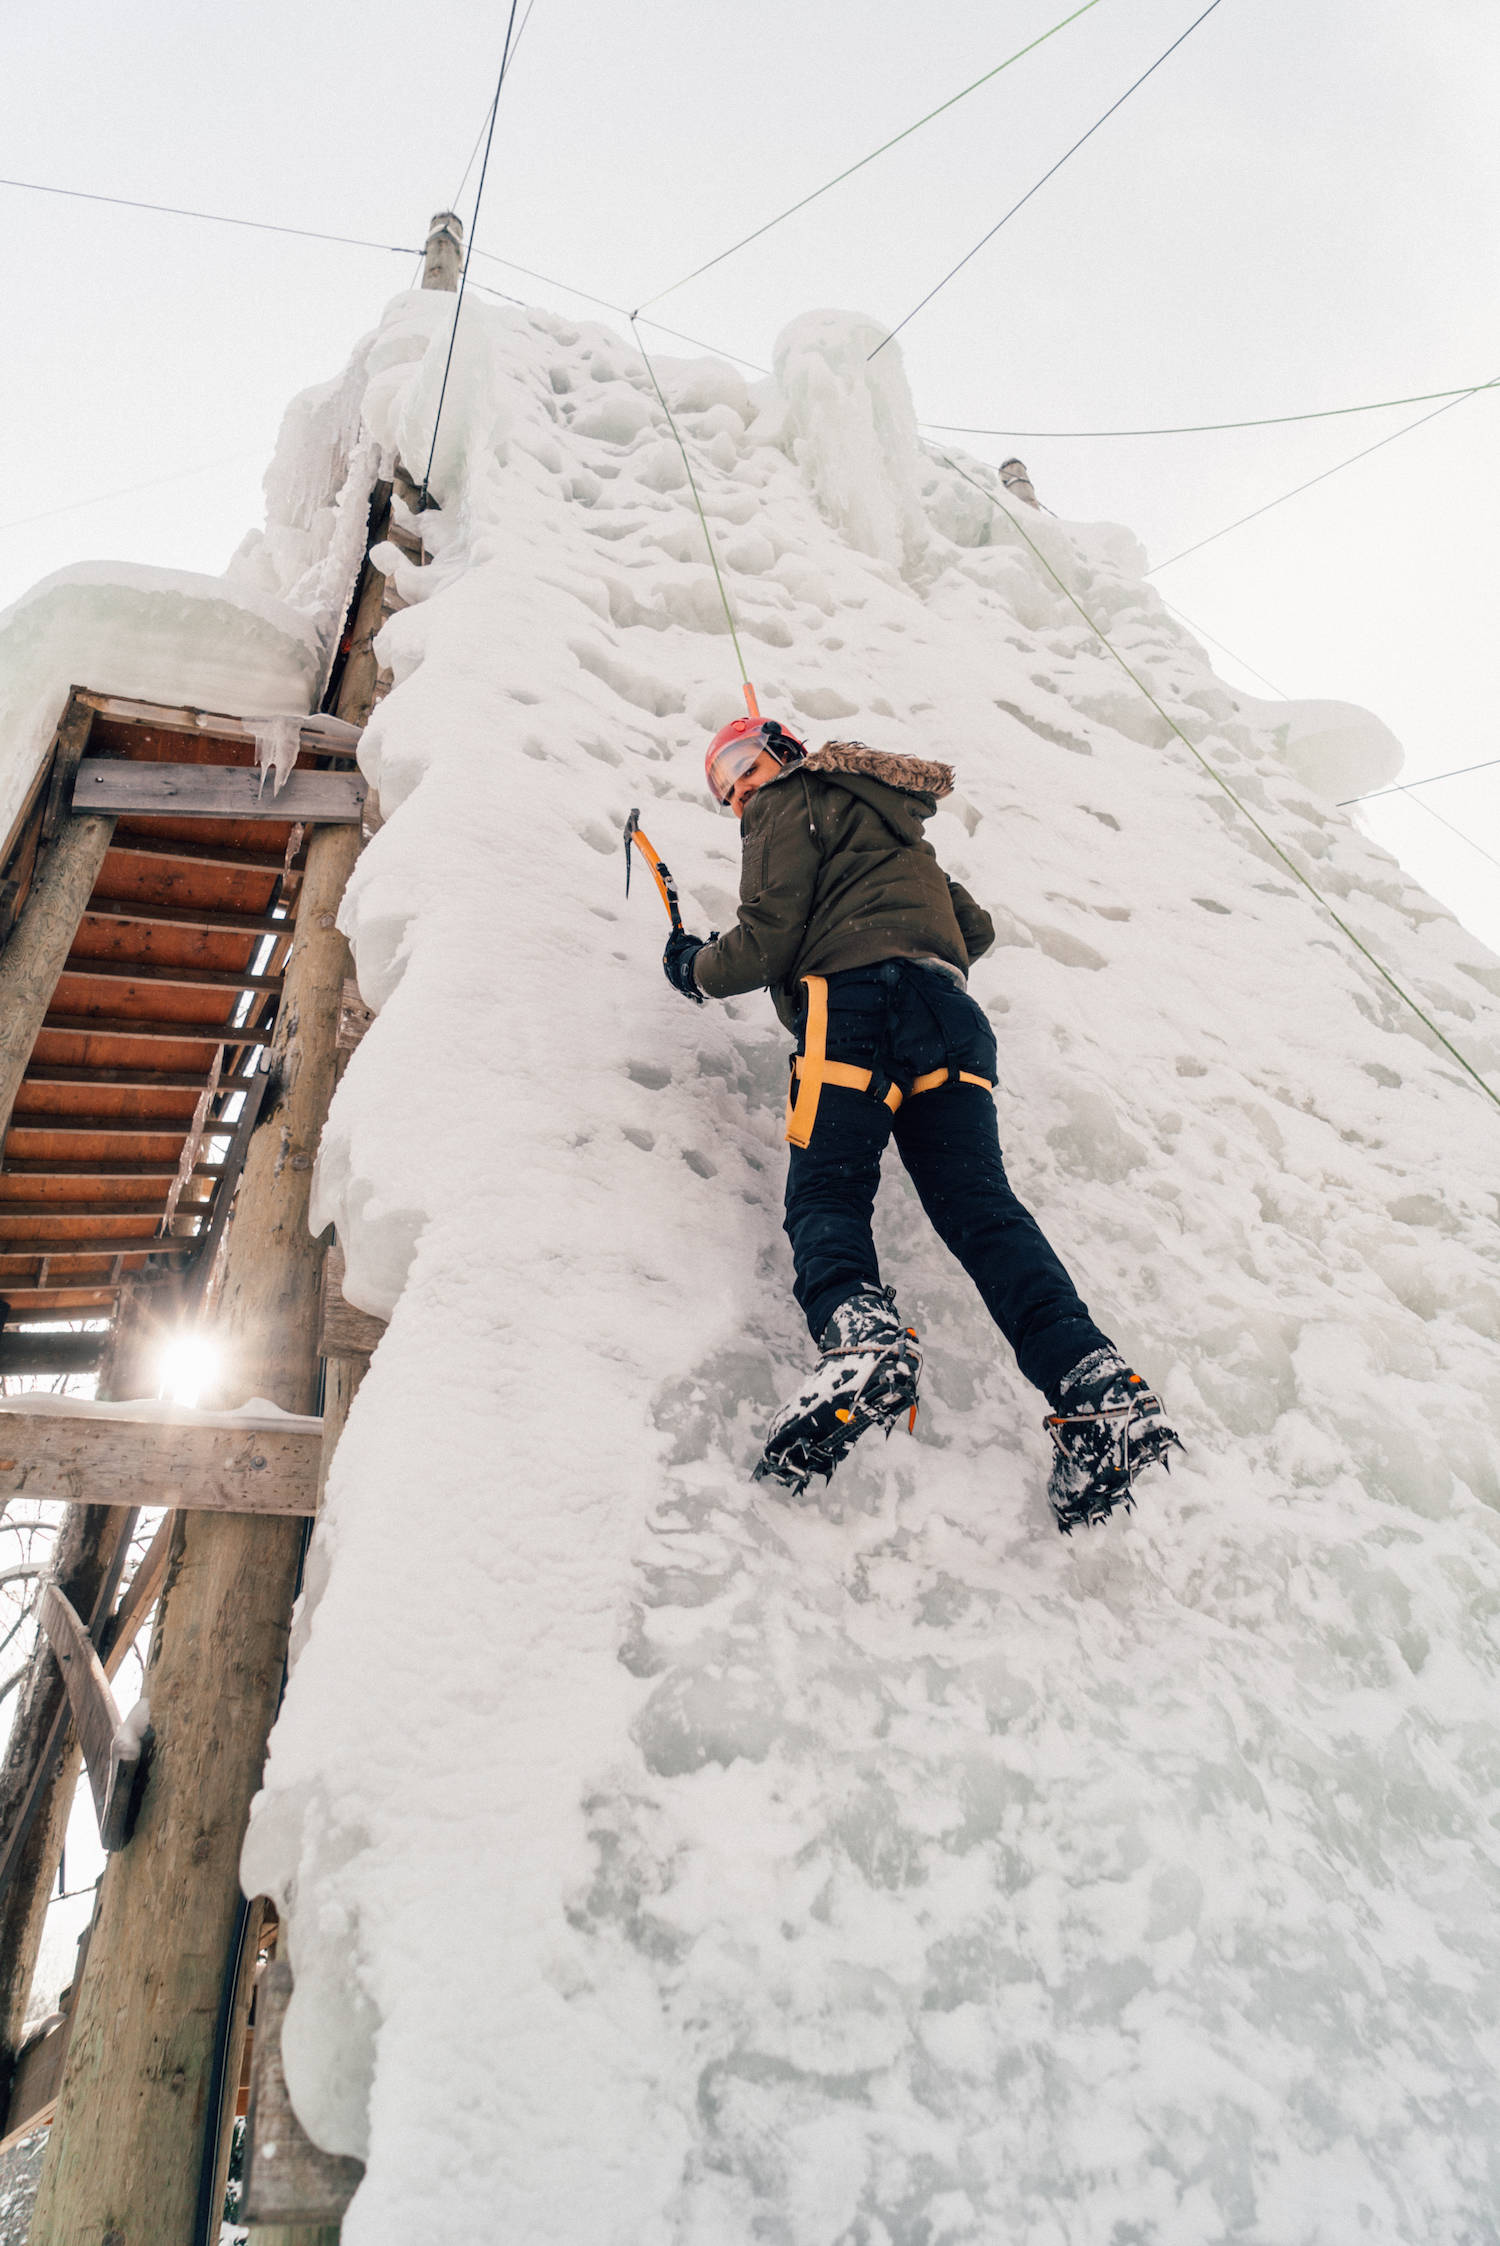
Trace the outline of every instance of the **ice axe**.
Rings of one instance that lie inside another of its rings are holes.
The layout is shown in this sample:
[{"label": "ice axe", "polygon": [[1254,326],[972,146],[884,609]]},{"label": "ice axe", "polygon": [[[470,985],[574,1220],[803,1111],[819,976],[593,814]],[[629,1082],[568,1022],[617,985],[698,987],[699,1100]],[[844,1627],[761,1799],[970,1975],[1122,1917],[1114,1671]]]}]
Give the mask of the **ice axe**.
[{"label": "ice axe", "polygon": [[624,844],[626,856],[626,894],[629,898],[632,844],[641,851],[669,914],[673,931],[682,934],[683,926],[675,883],[668,867],[658,854],[640,826],[638,809],[632,809],[624,829]]}]

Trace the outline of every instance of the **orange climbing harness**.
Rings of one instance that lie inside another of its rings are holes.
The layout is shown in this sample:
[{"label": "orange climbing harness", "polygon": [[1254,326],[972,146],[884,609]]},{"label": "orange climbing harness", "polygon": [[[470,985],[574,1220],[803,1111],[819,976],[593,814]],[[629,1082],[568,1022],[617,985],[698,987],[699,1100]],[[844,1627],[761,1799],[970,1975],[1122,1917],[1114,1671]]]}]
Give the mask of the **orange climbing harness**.
[{"label": "orange climbing harness", "polygon": [[878,1079],[873,1070],[827,1060],[827,982],[824,976],[810,974],[801,978],[808,992],[808,1013],[803,1053],[791,1057],[785,1135],[788,1142],[802,1149],[808,1146],[815,1125],[823,1086],[833,1085],[871,1094],[895,1114],[907,1097],[934,1090],[954,1081],[993,1091],[993,1082],[980,1075],[946,1067],[917,1076],[906,1092],[897,1084]]}]

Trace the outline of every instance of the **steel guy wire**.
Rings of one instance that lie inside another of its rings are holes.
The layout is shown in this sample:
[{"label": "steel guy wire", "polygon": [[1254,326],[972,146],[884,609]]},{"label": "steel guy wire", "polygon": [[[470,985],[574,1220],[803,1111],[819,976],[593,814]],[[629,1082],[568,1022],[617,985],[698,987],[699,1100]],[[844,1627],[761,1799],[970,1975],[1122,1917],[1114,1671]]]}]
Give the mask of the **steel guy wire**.
[{"label": "steel guy wire", "polygon": [[823,184],[681,278],[645,299],[637,309],[637,314],[728,259],[848,179],[1018,62],[1098,4],[1098,0],[1084,0],[1084,4],[1005,60]]},{"label": "steel guy wire", "polygon": [[409,245],[397,245],[311,229],[94,192],[72,189],[45,183],[0,178],[0,186],[156,213],[205,220],[216,223],[410,256],[414,253]]},{"label": "steel guy wire", "polygon": [[[631,314],[627,308],[555,277],[544,274],[480,248],[476,254],[507,269],[565,291],[599,307],[614,312],[628,321],[651,327],[656,331],[751,368],[757,373],[766,374],[772,371],[741,355],[653,320]],[[507,301],[518,302],[523,301],[508,297]],[[476,282],[476,288],[485,286]]]},{"label": "steel guy wire", "polygon": [[1221,0],[1209,0],[1209,5],[1048,170],[891,330],[868,356],[873,359],[994,237],[1146,81],[1219,5]]},{"label": "steel guy wire", "polygon": [[1420,778],[1404,783],[1397,783],[1352,799],[1344,799],[1337,807],[1348,807],[1376,800],[1397,793],[1406,793],[1416,788],[1494,768],[1500,764],[1500,759],[1489,759],[1474,765]]},{"label": "steel guy wire", "polygon": [[491,109],[473,215],[452,322],[428,460],[421,487],[421,498],[424,508],[428,499],[429,485],[454,351],[469,267],[484,189],[497,114],[511,52],[518,0],[511,0],[501,60]]},{"label": "steel guy wire", "polygon": [[1439,1028],[1421,1004],[1402,986],[1257,817],[1237,791],[1188,736],[1086,608],[1010,508],[939,448],[932,448],[945,465],[971,485],[1011,524],[1087,627],[1192,756],[1300,884],[1311,895],[1346,938],[1495,1107],[1500,1108],[1500,1095]]},{"label": "steel guy wire", "polygon": [[1009,441],[1024,439],[1070,440],[1148,438],[1278,426],[1380,411],[1436,399],[1455,400],[1496,385],[1491,382],[1336,408],[1204,424],[1128,429],[1058,430],[1021,430],[923,422],[920,426],[945,433],[999,438]]},{"label": "steel guy wire", "polygon": [[1189,556],[1340,472],[1475,396],[1495,389],[1500,383],[1498,376],[1449,398],[1446,403],[1408,423],[1272,500],[1156,564],[1146,574],[1151,575]]}]

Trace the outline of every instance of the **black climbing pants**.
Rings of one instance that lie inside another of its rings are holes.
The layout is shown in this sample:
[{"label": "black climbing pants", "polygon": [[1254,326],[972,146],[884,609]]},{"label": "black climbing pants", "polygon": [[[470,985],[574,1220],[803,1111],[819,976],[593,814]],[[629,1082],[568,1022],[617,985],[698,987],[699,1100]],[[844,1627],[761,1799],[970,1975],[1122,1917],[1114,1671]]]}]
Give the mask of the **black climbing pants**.
[{"label": "black climbing pants", "polygon": [[[1050,1397],[1073,1366],[1109,1339],[1093,1324],[1064,1267],[1006,1179],[991,1093],[955,1082],[905,1099],[895,1114],[871,1093],[825,1084],[809,1145],[790,1149],[785,1221],[796,1269],[795,1296],[817,1341],[838,1306],[862,1288],[881,1284],[870,1225],[882,1156],[891,1137],[936,1233],[968,1273],[1028,1379]],[[908,1087],[917,1077],[944,1066],[996,1079],[996,1041],[980,1007],[942,970],[896,960],[828,976],[827,1059],[875,1070],[876,1080]]]}]

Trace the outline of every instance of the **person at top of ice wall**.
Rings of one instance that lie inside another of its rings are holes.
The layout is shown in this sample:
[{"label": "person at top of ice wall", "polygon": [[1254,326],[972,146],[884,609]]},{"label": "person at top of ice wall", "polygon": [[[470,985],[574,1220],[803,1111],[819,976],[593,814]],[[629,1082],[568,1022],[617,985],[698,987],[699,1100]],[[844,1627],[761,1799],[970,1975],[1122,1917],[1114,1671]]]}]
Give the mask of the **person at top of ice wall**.
[{"label": "person at top of ice wall", "polygon": [[801,1493],[814,1473],[828,1477],[865,1429],[915,1417],[922,1351],[881,1280],[870,1225],[882,1156],[891,1136],[938,1234],[970,1275],[1026,1375],[1048,1398],[1055,1451],[1048,1496],[1063,1533],[1130,1503],[1133,1476],[1179,1443],[1156,1398],[1093,1321],[1056,1253],[1008,1185],[993,1104],[997,1046],[988,1019],[966,990],[969,965],[995,941],[989,914],[944,873],[922,829],[953,782],[948,766],[875,751],[858,742],[830,742],[814,754],[773,720],[745,718],[723,728],[707,751],[708,786],[742,823],[742,879],[736,927],[706,940],[674,928],[663,957],[668,980],[694,1002],[768,988],[781,1020],[799,1037],[786,1125],[790,1151],[785,1220],[796,1271],[795,1293],[821,1357],[809,1380],[772,1423],[756,1473]]}]

